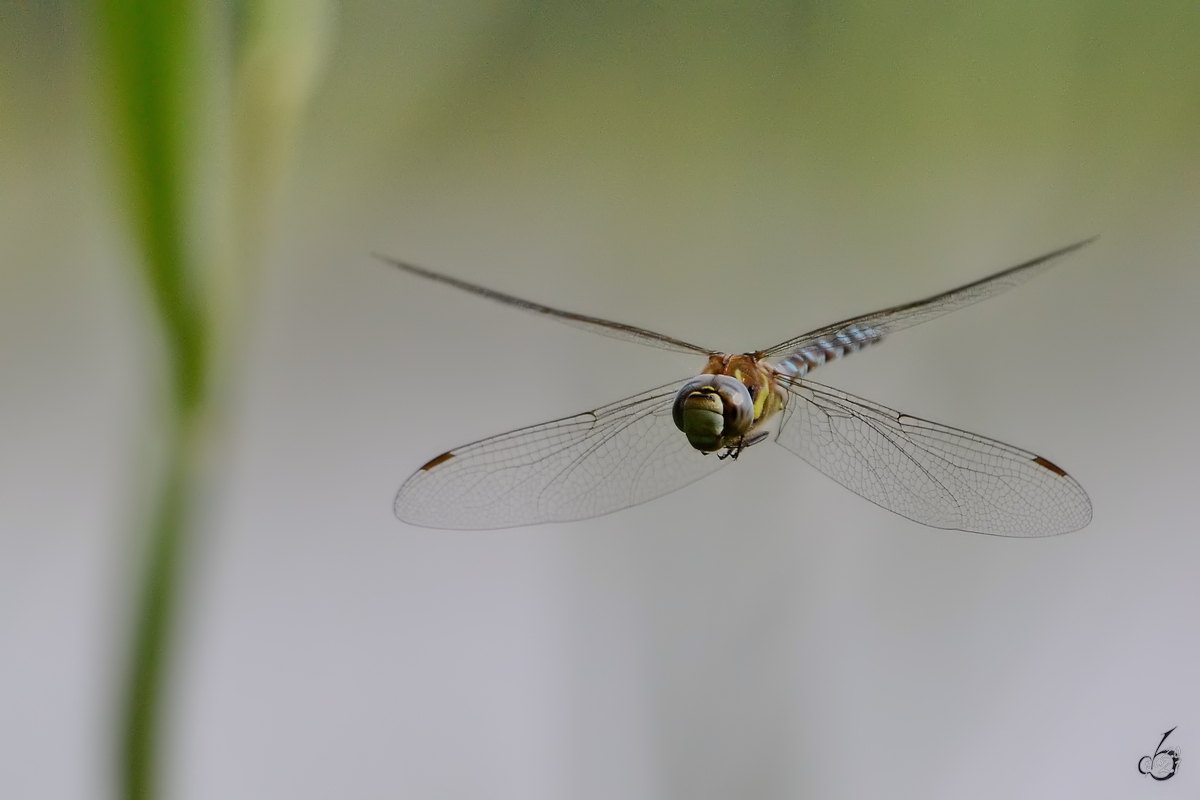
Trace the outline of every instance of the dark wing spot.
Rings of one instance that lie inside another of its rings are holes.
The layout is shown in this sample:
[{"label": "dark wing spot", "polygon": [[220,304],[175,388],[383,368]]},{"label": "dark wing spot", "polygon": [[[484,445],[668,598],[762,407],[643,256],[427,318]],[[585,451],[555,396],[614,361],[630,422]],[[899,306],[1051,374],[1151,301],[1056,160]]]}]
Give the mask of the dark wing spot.
[{"label": "dark wing spot", "polygon": [[[1055,464],[1040,456],[1036,456],[1033,460],[1038,465],[1062,477],[1066,477],[1067,473]],[[435,462],[439,461],[435,458]]]},{"label": "dark wing spot", "polygon": [[420,468],[423,471],[428,471],[454,457],[454,454],[450,452],[446,452],[432,459]]}]

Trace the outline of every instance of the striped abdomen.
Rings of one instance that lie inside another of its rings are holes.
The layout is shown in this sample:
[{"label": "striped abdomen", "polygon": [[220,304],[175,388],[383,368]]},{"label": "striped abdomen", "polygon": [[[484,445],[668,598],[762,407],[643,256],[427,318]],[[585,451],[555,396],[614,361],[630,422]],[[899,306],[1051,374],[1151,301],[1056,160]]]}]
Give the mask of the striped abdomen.
[{"label": "striped abdomen", "polygon": [[858,351],[864,347],[882,341],[883,333],[871,327],[852,325],[828,336],[821,337],[812,342],[801,347],[773,366],[775,372],[788,377],[802,377],[820,365]]}]

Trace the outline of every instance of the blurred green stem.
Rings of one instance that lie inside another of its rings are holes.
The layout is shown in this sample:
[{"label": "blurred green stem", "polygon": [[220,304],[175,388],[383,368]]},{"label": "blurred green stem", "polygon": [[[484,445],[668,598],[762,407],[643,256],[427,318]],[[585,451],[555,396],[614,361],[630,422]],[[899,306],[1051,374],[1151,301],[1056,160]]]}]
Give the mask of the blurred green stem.
[{"label": "blurred green stem", "polygon": [[161,331],[167,365],[167,399],[164,422],[165,470],[160,476],[150,517],[125,690],[119,761],[120,793],[129,800],[150,800],[158,795],[159,748],[162,740],[162,699],[179,583],[199,466],[201,433],[209,393],[207,313],[187,237],[196,141],[187,130],[195,95],[192,71],[199,15],[190,0],[100,0],[98,26],[105,60],[108,96],[123,165],[129,211],[141,257],[140,262]]}]

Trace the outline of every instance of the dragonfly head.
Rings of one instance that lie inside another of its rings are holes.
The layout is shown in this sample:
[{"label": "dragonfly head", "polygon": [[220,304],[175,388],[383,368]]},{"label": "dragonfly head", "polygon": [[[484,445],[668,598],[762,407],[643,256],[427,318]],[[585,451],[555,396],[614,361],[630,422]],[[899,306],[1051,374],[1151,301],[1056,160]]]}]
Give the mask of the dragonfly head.
[{"label": "dragonfly head", "polygon": [[673,418],[676,425],[687,437],[690,444],[696,449],[706,453],[721,449],[748,431],[754,419],[754,405],[748,388],[740,381],[730,376],[705,374],[688,381],[677,393],[673,408]]}]

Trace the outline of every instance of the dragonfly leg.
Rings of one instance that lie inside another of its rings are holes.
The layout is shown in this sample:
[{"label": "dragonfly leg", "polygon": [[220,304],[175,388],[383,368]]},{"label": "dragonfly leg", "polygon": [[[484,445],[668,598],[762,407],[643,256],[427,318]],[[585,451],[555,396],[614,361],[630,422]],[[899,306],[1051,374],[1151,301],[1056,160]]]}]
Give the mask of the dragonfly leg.
[{"label": "dragonfly leg", "polygon": [[739,438],[736,444],[726,447],[723,453],[717,453],[720,460],[731,458],[736,461],[743,450],[747,448],[763,441],[768,437],[770,432],[764,430],[756,433],[748,437],[744,436]]},{"label": "dragonfly leg", "polygon": [[739,444],[739,450],[747,448],[766,440],[770,434],[770,430],[761,430],[747,437],[743,437],[742,441]]}]

